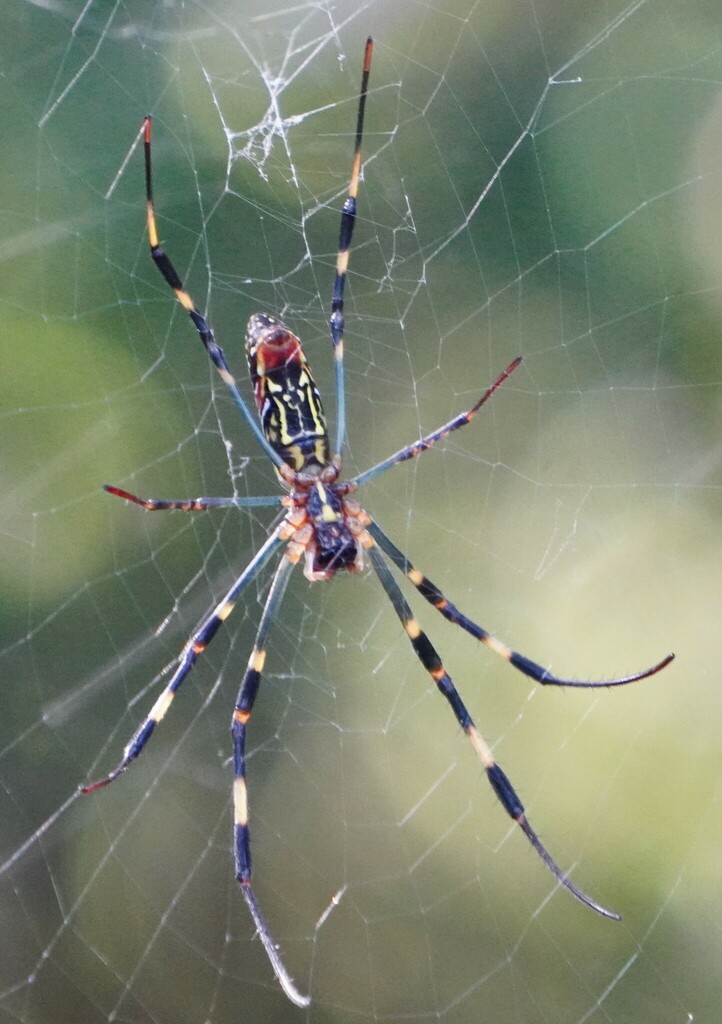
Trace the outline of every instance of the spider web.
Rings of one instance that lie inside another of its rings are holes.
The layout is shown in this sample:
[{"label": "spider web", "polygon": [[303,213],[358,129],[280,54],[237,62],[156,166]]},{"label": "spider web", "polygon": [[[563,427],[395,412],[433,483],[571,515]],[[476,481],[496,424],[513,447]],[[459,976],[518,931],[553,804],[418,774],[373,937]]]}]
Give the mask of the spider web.
[{"label": "spider web", "polygon": [[4,1022],[288,1020],[290,1014],[233,881],[228,724],[269,581],[266,573],[246,592],[138,763],[113,787],[81,800],[76,786],[108,771],[154,699],[189,631],[221,596],[267,534],[265,511],[151,515],[103,495],[103,482],[161,497],[274,493],[274,474],[206,361],[197,337],[146,254],[141,152],[131,146],[144,112],[152,112],[159,230],[198,305],[207,311],[232,365],[241,367],[244,321],[256,309],[280,314],[300,335],[333,419],[328,313],[341,198],[347,189],[363,40],[375,35],[362,184],[347,297],[347,476],[362,470],[467,407],[517,353],[525,362],[470,425],[433,451],[369,484],[362,500],[391,536],[465,612],[524,653],[562,673],[601,679],[644,667],[675,649],[678,661],[660,676],[624,690],[568,693],[535,687],[411,595],[410,600],[552,853],[586,890],[624,914],[620,925],[597,919],[563,894],[508,821],[373,578],[348,576],[314,587],[296,574],[275,627],[250,737],[249,779],[256,889],[292,974],[313,999],[307,1018],[332,1021],[675,1022],[714,1020],[719,1002],[719,828],[720,365],[720,36],[717,4],[681,0],[616,3],[301,4],[270,10],[260,4],[10,0],[0,41],[4,167],[2,199],[3,496],[0,787],[2,814],[0,1013]]}]

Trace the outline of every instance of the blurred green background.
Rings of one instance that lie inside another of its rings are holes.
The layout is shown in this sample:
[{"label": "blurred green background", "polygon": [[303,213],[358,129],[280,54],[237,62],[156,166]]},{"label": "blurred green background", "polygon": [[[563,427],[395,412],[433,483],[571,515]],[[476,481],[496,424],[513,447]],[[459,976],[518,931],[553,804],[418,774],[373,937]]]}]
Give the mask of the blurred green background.
[{"label": "blurred green background", "polygon": [[[363,500],[385,529],[461,608],[515,647],[561,674],[606,679],[678,654],[664,674],[627,689],[596,693],[541,690],[416,601],[412,602],[550,850],[581,886],[625,917],[617,926],[594,917],[561,892],[507,819],[372,578],[343,577],[322,588],[295,577],[275,631],[253,725],[249,769],[257,892],[314,1021],[423,1020],[618,1024],[720,1019],[720,610],[722,118],[719,5],[706,2],[368,3],[277,7],[247,3],[62,2],[53,4],[6,3],[0,47],[2,322],[1,737],[0,1018],[13,1022],[285,1021],[303,1016],[282,997],[235,887],[230,846],[229,720],[268,580],[258,580],[197,669],[140,762],[116,785],[89,799],[70,799],[78,784],[108,772],[159,689],[158,675],[264,538],[268,514],[150,515],[104,495],[103,482],[165,497],[275,491],[274,475],[208,365],[195,334],[146,254],[141,150],[122,166],[145,112],[152,112],[159,231],[244,382],[242,343],[246,317],[259,308],[282,314],[302,338],[332,417],[333,389],[326,326],[342,195],[347,185],[363,39],[376,37],[360,202],[347,301],[348,474],[359,471],[465,408],[517,353],[525,362],[471,426],[420,459],[369,485]],[[335,893],[339,904],[316,926]]]}]

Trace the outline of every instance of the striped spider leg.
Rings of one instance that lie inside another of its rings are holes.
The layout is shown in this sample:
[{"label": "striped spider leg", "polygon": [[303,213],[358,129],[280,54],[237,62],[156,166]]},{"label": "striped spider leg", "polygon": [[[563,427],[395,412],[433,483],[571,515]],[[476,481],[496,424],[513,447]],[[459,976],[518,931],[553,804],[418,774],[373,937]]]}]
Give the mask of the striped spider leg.
[{"label": "striped spider leg", "polygon": [[529,822],[524,807],[511,782],[494,757],[490,747],[476,726],[461,697],[432,643],[420,628],[380,552],[384,552],[408,578],[415,588],[450,621],[462,627],[522,672],[540,683],[559,686],[592,688],[619,686],[654,675],[670,663],[675,655],[670,654],[649,669],[632,675],[605,681],[566,680],[558,678],[526,657],[512,650],[460,612],[431,581],[419,572],[369,516],[362,518],[366,536],[365,546],[372,565],[419,659],[449,704],[460,726],[480,760],[493,790],[506,812],[519,826],[539,856],[559,882],[583,904],[605,917],[615,920],[621,919],[618,913],[601,905],[573,883],[557,864],[543,844]]},{"label": "striped spider leg", "polygon": [[[222,624],[232,612],[240,594],[288,537],[285,520],[271,534],[223,598],[187,641],[179,655],[176,670],[139,727],[125,746],[121,761],[108,775],[80,788],[85,795],[104,787],[121,775],[140,754],[157,726],[164,717],[182,684]],[[144,505],[154,500],[140,499],[115,488],[106,488],[111,492]],[[180,508],[187,506],[190,502],[178,503],[164,502],[163,505]]]},{"label": "striped spider leg", "polygon": [[285,515],[218,605],[198,627],[182,648],[172,677],[126,745],[120,763],[107,776],[80,788],[84,794],[99,790],[118,778],[139,756],[200,656],[232,611],[240,594],[285,543],[285,549],[275,572],[232,719],[234,778],[234,845],[237,880],[275,974],[288,998],[301,1008],[311,1001],[295,987],[267,926],[251,884],[251,863],[245,757],[246,728],[260,684],[266,637],[279,608],[290,573],[303,554],[306,574],[310,580],[330,579],[339,568],[361,571],[361,554],[350,530],[356,526],[353,510],[344,508],[343,496],[350,487],[334,487],[340,471],[345,432],[344,376],[343,369],[344,295],[350,247],[356,218],[356,200],[361,174],[361,145],[373,43],[369,36],[365,45],[350,184],[341,215],[338,253],[329,327],[333,349],[337,398],[336,454],[331,460],[329,438],[320,397],[298,339],[278,320],[262,312],[249,318],[245,351],[260,424],[245,400],[211,328],[185,288],[182,279],[159,241],[153,194],[150,115],[143,121],[147,232],[152,260],[195,326],[203,346],[260,445],[271,460],[289,495],[264,497],[205,497],[177,499],[142,497],[114,485],[105,485],[106,492],[153,511],[200,511],[218,508],[285,507]]},{"label": "striped spider leg", "polygon": [[294,984],[264,918],[251,881],[251,853],[246,772],[246,731],[261,684],[268,635],[279,610],[292,569],[303,558],[305,577],[312,582],[330,580],[338,571],[361,572],[366,554],[421,663],[430,674],[481,761],[496,796],[558,881],[583,903],[606,917],[619,918],[575,886],[548,853],[529,823],[519,797],[478,730],[433,645],[416,622],[385,559],[407,576],[415,589],[444,616],[506,659],[518,670],[543,684],[590,687],[621,685],[654,674],[670,663],[672,654],[644,672],[604,682],[564,681],[506,646],[458,610],[427,577],[416,568],[351,496],[363,484],[400,463],[414,458],[471,421],[481,407],[520,364],[520,357],[512,361],[471,408],[350,480],[340,481],[345,432],[343,359],[344,293],[361,171],[361,146],[373,41],[366,40],[350,184],[342,210],[338,252],[329,324],[333,352],[337,400],[337,430],[333,455],[321,398],[298,337],[282,321],[266,313],[253,314],[247,324],[245,350],[258,416],[253,415],[204,316],[195,305],[159,241],[152,192],[150,116],[144,122],[147,228],[152,259],[194,324],[205,349],[264,451],[273,463],[285,494],[265,497],[204,497],[184,499],[144,498],[113,485],[105,485],[108,492],[151,511],[172,510],[190,512],[224,508],[281,507],[283,517],[219,603],[194,632],[180,652],[175,672],[126,746],[119,765],[105,777],[82,788],[83,793],[94,792],[115,780],[137,759],[200,656],[231,613],[242,591],[280,551],[232,718],[235,875],[277,980],[290,1001],[303,1008],[311,1002]]},{"label": "striped spider leg", "polygon": [[340,465],[345,439],[345,388],[343,367],[345,318],[344,313],[344,294],[351,244],[356,216],[356,203],[361,171],[361,151],[366,101],[373,46],[373,42],[370,36],[366,41],[356,125],[355,141],[350,182],[347,196],[342,208],[336,269],[332,298],[331,315],[329,324],[334,360],[336,395],[336,417],[337,423],[336,446],[336,459]]},{"label": "striped spider leg", "polygon": [[476,726],[434,646],[420,628],[380,552],[373,542],[367,548],[371,563],[419,659],[434,681],[439,691],[447,700],[463,732],[481,761],[493,790],[507,813],[520,827],[540,857],[562,885],[581,902],[603,916],[619,921],[621,915],[602,906],[575,885],[556,863],[543,845],[529,823],[523,806],[509,779],[494,758],[490,748]]},{"label": "striped spider leg", "polygon": [[231,726],[233,749],[234,783],[233,787],[235,876],[241,887],[241,891],[274,972],[285,994],[296,1006],[303,1007],[309,1005],[311,999],[299,991],[288,973],[276,943],[272,937],[255,895],[251,880],[251,860],[245,756],[246,730],[260,685],[265,656],[266,638],[281,603],[289,577],[304,547],[303,543],[291,542],[286,549],[273,578],[258,628],[253,648],[235,705]]},{"label": "striped spider leg", "polygon": [[513,650],[461,612],[450,602],[439,588],[413,565],[406,555],[396,547],[375,521],[368,523],[368,531],[378,545],[388,557],[409,580],[419,593],[449,621],[459,626],[503,658],[522,673],[541,684],[572,688],[609,688],[624,685],[652,676],[664,668],[675,658],[670,654],[653,666],[637,673],[608,680],[597,681],[559,678],[540,665],[520,653]]},{"label": "striped spider leg", "polygon": [[[493,790],[509,816],[518,824],[536,852],[559,882],[581,902],[601,915],[616,920],[621,919],[619,914],[602,906],[574,884],[553,859],[528,821],[523,805],[509,779],[495,760],[490,748],[476,726],[437,652],[414,618],[381,553],[385,554],[408,579],[421,595],[451,622],[461,627],[502,657],[522,673],[542,684],[566,687],[596,688],[620,686],[652,676],[667,666],[675,657],[671,653],[651,667],[637,673],[604,681],[594,681],[559,678],[527,657],[511,649],[456,608],[436,585],[420,572],[367,513],[359,508],[357,519],[363,546],[385,592],[402,624],[419,659],[447,700],[459,724],[481,761]],[[518,357],[500,375],[471,409],[458,415],[441,427],[400,450],[354,478],[349,484],[353,489],[404,461],[417,457],[451,432],[468,424],[478,410],[519,365],[521,361]]]}]

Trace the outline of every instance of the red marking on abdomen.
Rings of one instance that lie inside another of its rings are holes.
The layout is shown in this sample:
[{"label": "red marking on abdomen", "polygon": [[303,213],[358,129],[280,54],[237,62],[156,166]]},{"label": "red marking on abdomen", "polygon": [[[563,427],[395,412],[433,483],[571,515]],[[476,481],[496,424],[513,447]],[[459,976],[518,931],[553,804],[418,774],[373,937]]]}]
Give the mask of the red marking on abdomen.
[{"label": "red marking on abdomen", "polygon": [[279,329],[268,333],[258,344],[255,351],[256,367],[256,372],[261,376],[293,363],[302,364],[304,358],[299,339],[289,331]]}]

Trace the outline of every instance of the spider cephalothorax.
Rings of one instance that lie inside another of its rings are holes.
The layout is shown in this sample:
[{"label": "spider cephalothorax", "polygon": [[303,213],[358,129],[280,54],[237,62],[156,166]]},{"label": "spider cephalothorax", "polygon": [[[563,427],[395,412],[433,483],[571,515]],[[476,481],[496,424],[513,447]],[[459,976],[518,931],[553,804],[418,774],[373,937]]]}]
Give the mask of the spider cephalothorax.
[{"label": "spider cephalothorax", "polygon": [[337,493],[334,484],[325,485],[317,481],[308,491],[305,507],[313,536],[306,549],[306,560],[305,575],[312,581],[331,578],[338,570],[360,571],[363,567],[360,535],[363,528],[358,505],[349,501]]}]

